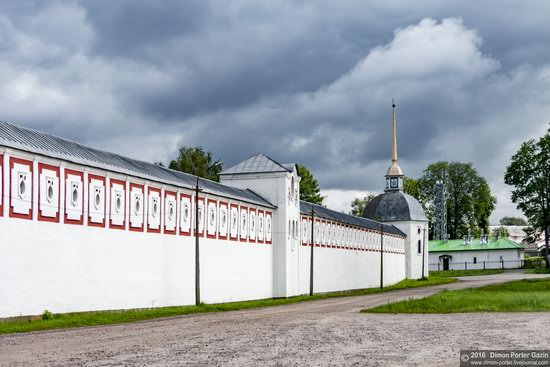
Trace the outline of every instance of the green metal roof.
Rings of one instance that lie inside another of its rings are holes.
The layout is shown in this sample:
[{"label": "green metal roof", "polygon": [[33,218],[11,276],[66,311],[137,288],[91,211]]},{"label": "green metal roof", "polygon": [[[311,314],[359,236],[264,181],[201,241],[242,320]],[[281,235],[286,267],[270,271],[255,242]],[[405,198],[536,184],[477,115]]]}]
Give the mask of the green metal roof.
[{"label": "green metal roof", "polygon": [[447,242],[436,240],[429,241],[429,252],[445,252],[468,251],[493,250],[514,249],[523,249],[523,247],[508,238],[501,238],[497,240],[491,240],[486,244],[481,244],[479,238],[477,239],[472,239],[471,244],[465,245],[463,239],[451,240]]}]

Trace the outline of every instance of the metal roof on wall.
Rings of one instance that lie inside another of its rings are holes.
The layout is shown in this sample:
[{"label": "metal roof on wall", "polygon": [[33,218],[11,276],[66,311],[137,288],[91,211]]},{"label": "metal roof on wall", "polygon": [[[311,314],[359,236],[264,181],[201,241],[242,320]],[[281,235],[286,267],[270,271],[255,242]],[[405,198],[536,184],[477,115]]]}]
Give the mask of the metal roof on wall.
[{"label": "metal roof on wall", "polygon": [[370,219],[355,216],[332,210],[322,206],[313,204],[301,200],[300,205],[300,210],[302,215],[311,216],[312,207],[314,210],[314,217],[341,222],[348,224],[373,230],[380,231],[382,225],[384,233],[388,233],[403,236],[407,236],[403,232],[393,225],[384,224]]},{"label": "metal roof on wall", "polygon": [[292,164],[282,164],[260,153],[244,161],[221,172],[221,175],[242,174],[259,173],[282,172],[292,172],[294,165]]},{"label": "metal roof on wall", "polygon": [[[43,132],[15,125],[0,121],[0,145],[70,162],[102,169],[113,172],[126,174],[140,178],[194,190],[197,177],[193,175],[173,170],[150,163],[126,157],[116,154],[100,150],[69,140],[65,139]],[[199,178],[199,185],[204,192],[273,208],[277,207],[258,194],[249,189],[245,190],[221,184],[207,179]]]}]

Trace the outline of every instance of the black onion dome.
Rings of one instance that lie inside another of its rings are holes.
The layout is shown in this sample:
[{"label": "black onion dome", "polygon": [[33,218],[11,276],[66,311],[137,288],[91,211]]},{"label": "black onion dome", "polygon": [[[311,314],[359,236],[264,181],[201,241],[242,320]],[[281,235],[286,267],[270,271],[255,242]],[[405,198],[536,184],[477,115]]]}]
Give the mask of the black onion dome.
[{"label": "black onion dome", "polygon": [[388,191],[377,196],[368,203],[363,212],[363,217],[366,218],[382,222],[411,221],[427,221],[427,218],[421,205],[414,197],[400,191]]}]

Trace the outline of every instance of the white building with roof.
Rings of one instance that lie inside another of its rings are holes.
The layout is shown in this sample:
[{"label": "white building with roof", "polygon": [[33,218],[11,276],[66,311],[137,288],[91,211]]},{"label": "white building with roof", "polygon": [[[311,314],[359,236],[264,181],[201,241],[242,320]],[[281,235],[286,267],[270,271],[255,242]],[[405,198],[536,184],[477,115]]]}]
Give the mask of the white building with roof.
[{"label": "white building with roof", "polygon": [[[262,153],[222,172],[219,183],[107,152],[35,130],[0,122],[0,318],[41,314],[45,309],[55,313],[169,306],[194,304],[200,290],[200,301],[210,303],[292,296],[309,293],[313,278],[313,292],[339,291],[393,284],[408,277],[419,277],[418,263],[410,260],[412,242],[406,237],[411,228],[348,215],[300,201],[299,185],[300,179],[295,164],[281,164]],[[200,272],[197,283],[195,264],[198,258]],[[194,251],[198,237],[200,252]],[[198,208],[198,229],[194,218]],[[195,196],[196,181],[201,189]]]}]

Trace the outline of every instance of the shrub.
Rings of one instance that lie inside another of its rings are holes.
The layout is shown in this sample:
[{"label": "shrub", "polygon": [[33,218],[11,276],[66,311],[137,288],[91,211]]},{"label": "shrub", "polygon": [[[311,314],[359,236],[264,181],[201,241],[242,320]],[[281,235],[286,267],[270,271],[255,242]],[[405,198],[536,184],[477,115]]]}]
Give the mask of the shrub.
[{"label": "shrub", "polygon": [[47,310],[44,310],[42,314],[42,320],[49,320],[53,318],[53,313]]},{"label": "shrub", "polygon": [[544,258],[539,256],[535,257],[524,258],[524,266],[526,269],[530,269],[541,268],[545,266]]}]

